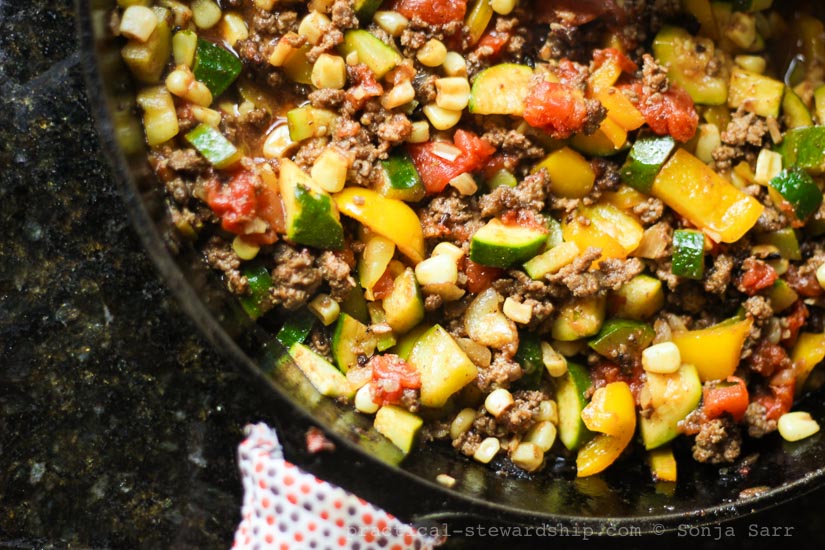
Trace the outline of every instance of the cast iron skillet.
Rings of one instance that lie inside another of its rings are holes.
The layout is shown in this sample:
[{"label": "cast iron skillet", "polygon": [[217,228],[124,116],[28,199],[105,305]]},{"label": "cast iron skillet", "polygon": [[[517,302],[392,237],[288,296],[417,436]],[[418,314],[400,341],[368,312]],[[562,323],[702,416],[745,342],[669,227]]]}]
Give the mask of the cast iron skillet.
[{"label": "cast iron skillet", "polygon": [[[100,137],[140,238],[182,307],[213,344],[250,373],[250,392],[265,392],[272,397],[274,416],[289,458],[317,475],[338,484],[383,507],[403,519],[425,525],[447,522],[453,527],[481,523],[561,526],[597,534],[644,533],[660,534],[686,523],[700,525],[730,519],[771,507],[819,487],[825,480],[825,438],[821,434],[791,445],[775,434],[744,449],[741,461],[723,468],[697,464],[689,458],[689,448],[684,444],[675,448],[679,465],[679,481],[675,489],[653,484],[642,454],[625,457],[602,476],[577,480],[570,461],[562,460],[549,464],[545,472],[532,478],[504,468],[485,467],[455,454],[448,446],[432,445],[416,451],[401,464],[399,452],[371,429],[370,419],[316,395],[293,365],[275,367],[281,349],[269,342],[272,334],[249,321],[215,275],[207,269],[191,246],[180,242],[164,209],[162,192],[146,162],[142,133],[131,80],[119,57],[120,44],[111,35],[107,21],[115,0],[77,0],[81,41],[87,75],[89,97],[97,119]],[[321,426],[338,447],[335,452],[311,456],[304,450],[303,433],[309,425]],[[802,405],[819,420],[825,418],[825,407],[821,396]],[[448,473],[459,482],[449,491],[434,481],[438,473]],[[760,488],[749,498],[740,498],[742,490]]]}]

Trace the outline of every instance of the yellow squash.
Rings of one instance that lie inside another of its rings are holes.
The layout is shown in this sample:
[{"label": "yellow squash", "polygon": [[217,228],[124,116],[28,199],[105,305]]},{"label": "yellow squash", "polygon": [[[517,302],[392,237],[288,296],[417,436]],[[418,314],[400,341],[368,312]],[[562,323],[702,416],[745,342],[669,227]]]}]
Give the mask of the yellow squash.
[{"label": "yellow squash", "polygon": [[810,373],[816,365],[825,360],[825,333],[809,333],[803,332],[799,336],[795,345],[791,353],[791,358],[796,378],[796,395],[800,394]]},{"label": "yellow squash", "polygon": [[577,477],[585,477],[599,473],[611,465],[621,454],[633,437],[636,426],[636,414],[634,398],[626,382],[612,382],[596,392],[604,392],[598,399],[594,394],[593,411],[587,412],[589,404],[582,413],[584,421],[597,428],[608,429],[611,434],[599,433],[579,450],[577,457]]},{"label": "yellow squash", "polygon": [[728,320],[713,326],[704,329],[688,331],[673,334],[672,341],[679,349],[682,363],[695,365],[701,381],[724,379],[733,374],[739,363],[742,347],[752,325],[752,318],[739,321]]}]

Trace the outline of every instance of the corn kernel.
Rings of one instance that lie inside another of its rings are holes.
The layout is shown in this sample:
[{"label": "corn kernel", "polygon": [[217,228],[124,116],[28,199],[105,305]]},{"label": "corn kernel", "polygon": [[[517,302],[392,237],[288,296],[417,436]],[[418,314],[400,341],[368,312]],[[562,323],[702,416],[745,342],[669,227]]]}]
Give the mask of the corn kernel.
[{"label": "corn kernel", "polygon": [[458,111],[448,110],[440,107],[435,104],[428,104],[422,109],[425,115],[433,126],[438,130],[447,130],[454,127],[460,120],[462,115],[462,111]]},{"label": "corn kernel", "polygon": [[253,4],[257,9],[265,11],[271,11],[274,7],[277,0],[253,0]]},{"label": "corn kernel", "polygon": [[554,445],[557,435],[557,429],[555,425],[548,421],[540,421],[531,428],[525,435],[524,442],[531,443],[537,446],[543,452],[548,452]]},{"label": "corn kernel", "polygon": [[542,465],[544,461],[544,453],[536,444],[529,442],[521,442],[515,449],[511,455],[511,461],[517,466],[528,472],[533,472],[539,469]]},{"label": "corn kernel", "polygon": [[447,53],[442,63],[444,72],[449,76],[454,77],[462,76],[466,77],[468,73],[467,70],[466,60],[460,53],[452,51]]},{"label": "corn kernel", "polygon": [[375,414],[379,408],[379,404],[374,401],[372,397],[372,392],[370,384],[364,384],[356,393],[354,399],[354,407],[360,412],[367,414]]},{"label": "corn kernel", "polygon": [[221,24],[221,32],[224,39],[230,46],[234,47],[238,41],[247,39],[249,35],[249,31],[246,23],[242,16],[236,13],[228,13],[224,15]]},{"label": "corn kernel", "polygon": [[390,35],[394,37],[399,37],[408,26],[410,21],[404,16],[398,12],[394,11],[377,11],[374,16],[373,19],[376,24]]},{"label": "corn kernel", "polygon": [[192,11],[189,6],[176,0],[159,0],[158,4],[171,10],[173,15],[174,27],[185,28],[192,19]]},{"label": "corn kernel", "polygon": [[176,66],[183,65],[190,67],[193,65],[197,44],[197,34],[193,31],[179,31],[174,34],[172,38],[172,45],[173,55]]},{"label": "corn kernel", "polygon": [[125,10],[122,16],[119,29],[120,34],[128,38],[136,40],[140,42],[146,42],[154,31],[158,24],[158,19],[154,11],[148,7],[137,5],[132,5]]},{"label": "corn kernel", "polygon": [[509,390],[502,388],[497,388],[487,395],[484,404],[485,409],[492,415],[497,418],[507,411],[511,407],[514,405],[514,400],[513,396]]},{"label": "corn kernel", "polygon": [[251,260],[255,258],[260,250],[260,246],[254,243],[252,243],[244,239],[241,235],[237,235],[233,240],[232,244],[232,248],[241,260]]},{"label": "corn kernel", "polygon": [[725,36],[741,48],[746,49],[753,45],[757,37],[755,15],[737,11],[733,13],[725,30]]},{"label": "corn kernel", "polygon": [[474,460],[486,464],[492,461],[501,448],[499,440],[494,437],[487,437],[479,445],[473,456]]},{"label": "corn kernel", "polygon": [[642,365],[645,371],[655,373],[664,374],[668,374],[677,372],[681,365],[681,356],[678,347],[672,342],[664,342],[650,346],[642,351]]},{"label": "corn kernel", "polygon": [[460,111],[467,107],[470,95],[470,86],[468,80],[462,77],[448,77],[437,79],[435,83],[437,92],[436,103],[440,108],[456,111]]},{"label": "corn kernel", "polygon": [[721,135],[718,127],[714,124],[699,124],[699,129],[695,152],[696,157],[708,164],[714,160],[712,154],[714,150],[722,144],[721,139]]},{"label": "corn kernel", "polygon": [[544,400],[539,403],[539,410],[535,417],[535,421],[545,421],[550,422],[555,425],[558,425],[559,420],[558,413],[558,406],[556,401],[548,399],[549,400]]},{"label": "corn kernel", "polygon": [[212,0],[193,0],[191,6],[193,13],[193,19],[197,27],[201,29],[208,29],[213,27],[221,20],[222,12],[220,7]]},{"label": "corn kernel", "polygon": [[793,442],[809,437],[818,432],[820,428],[818,423],[813,419],[809,413],[801,411],[787,413],[781,416],[777,423],[777,427],[780,434],[785,440]]},{"label": "corn kernel", "polygon": [[185,66],[180,66],[168,75],[166,81],[166,88],[173,94],[198,105],[206,107],[212,103],[212,95],[208,87],[204,84],[196,80],[193,74],[189,68]]},{"label": "corn kernel", "polygon": [[426,121],[417,121],[412,123],[412,129],[410,135],[406,141],[410,143],[426,143],[430,138],[430,124]]},{"label": "corn kernel", "polygon": [[442,474],[436,475],[436,481],[441,485],[448,488],[452,488],[456,485],[457,481],[455,478],[447,474]]},{"label": "corn kernel", "polygon": [[218,127],[222,117],[220,112],[209,108],[196,105],[192,106],[192,112],[194,117],[197,121],[213,127]]},{"label": "corn kernel", "polygon": [[330,193],[336,193],[342,190],[345,185],[347,173],[350,163],[348,157],[338,150],[334,148],[328,148],[322,153],[315,162],[311,170],[312,179],[324,190]]},{"label": "corn kernel", "polygon": [[318,317],[325,326],[328,326],[337,320],[337,319],[340,314],[340,305],[327,294],[321,293],[316,296],[312,301],[310,301],[307,307],[311,311]]},{"label": "corn kernel", "polygon": [[456,284],[458,273],[456,262],[450,257],[445,255],[433,256],[418,263],[415,267],[415,272],[416,278],[420,285],[424,285],[449,283]]},{"label": "corn kernel", "polygon": [[324,53],[319,56],[313,67],[311,75],[311,80],[314,87],[321,89],[342,89],[346,84],[346,64],[343,58],[339,56]]},{"label": "corn kernel", "polygon": [[313,45],[319,44],[324,36],[329,30],[331,26],[331,21],[325,14],[313,11],[302,19],[298,29],[298,34],[306,38],[309,43]]},{"label": "corn kernel", "polygon": [[416,57],[421,64],[430,67],[438,67],[443,63],[447,54],[446,46],[439,40],[435,39],[431,39],[420,49],[418,51]]},{"label": "corn kernel", "polygon": [[564,375],[568,371],[567,361],[565,357],[554,349],[549,343],[541,341],[542,360],[544,365],[551,377],[557,378]]},{"label": "corn kernel", "polygon": [[490,5],[494,12],[500,15],[507,15],[511,13],[515,8],[516,0],[490,0]]},{"label": "corn kernel", "polygon": [[436,256],[445,255],[451,257],[456,264],[464,255],[464,250],[454,244],[447,242],[442,242],[435,246],[432,252],[432,256]]},{"label": "corn kernel", "polygon": [[381,103],[384,108],[389,110],[409,103],[415,99],[415,91],[410,81],[406,80],[395,86],[389,91],[382,95],[381,99]]},{"label": "corn kernel", "polygon": [[469,430],[472,426],[476,416],[476,412],[470,408],[465,408],[457,414],[451,423],[450,428],[450,435],[451,439],[456,439]]},{"label": "corn kernel", "polygon": [[738,66],[746,70],[759,74],[763,74],[766,69],[766,60],[763,56],[747,55],[737,55],[734,60]]},{"label": "corn kernel", "polygon": [[757,157],[756,168],[754,176],[755,182],[766,187],[771,180],[781,172],[783,163],[782,154],[766,149],[762,149]]},{"label": "corn kernel", "polygon": [[478,190],[478,186],[472,175],[468,173],[463,173],[450,180],[449,184],[460,192],[463,196],[469,196],[475,194]]},{"label": "corn kernel", "polygon": [[525,324],[529,324],[532,318],[533,311],[531,306],[528,304],[518,302],[511,297],[507,297],[504,302],[502,310],[505,315],[516,323]]}]

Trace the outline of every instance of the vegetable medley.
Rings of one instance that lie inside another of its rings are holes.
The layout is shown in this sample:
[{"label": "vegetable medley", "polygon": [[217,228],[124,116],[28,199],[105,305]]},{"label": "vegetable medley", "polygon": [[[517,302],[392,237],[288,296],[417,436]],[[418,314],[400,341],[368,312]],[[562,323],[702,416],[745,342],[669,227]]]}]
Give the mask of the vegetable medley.
[{"label": "vegetable medley", "polygon": [[480,463],[510,464],[532,474],[559,457],[575,458],[579,477],[597,474],[612,465],[632,444],[645,447],[655,479],[675,481],[676,457],[710,463],[734,463],[749,439],[780,436],[793,441],[816,433],[820,426],[804,411],[791,412],[795,399],[821,379],[812,369],[824,359],[825,213],[822,191],[825,162],[825,28],[820,14],[774,8],[770,0],[715,1],[545,0],[120,0],[111,25],[126,42],[121,55],[135,78],[151,164],[168,193],[168,208],[183,238],[192,240],[254,320],[287,319],[275,336],[319,393],[349,403],[404,452],[438,439]]}]

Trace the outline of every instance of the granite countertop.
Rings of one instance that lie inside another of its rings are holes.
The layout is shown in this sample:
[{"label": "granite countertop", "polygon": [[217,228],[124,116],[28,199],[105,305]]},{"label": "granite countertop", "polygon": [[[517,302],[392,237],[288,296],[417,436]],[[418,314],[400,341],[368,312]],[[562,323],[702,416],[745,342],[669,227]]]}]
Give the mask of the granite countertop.
[{"label": "granite countertop", "polygon": [[[134,233],[101,151],[86,97],[70,1],[0,0],[0,251],[0,547],[228,548],[240,512],[240,484],[235,464],[235,447],[242,437],[242,425],[272,416],[266,393],[249,386],[252,379],[216,351],[203,339],[164,286]],[[806,548],[811,540],[825,541],[825,530],[818,511],[825,489],[783,506],[728,525],[732,528],[669,537],[675,542],[701,547],[755,545],[750,526],[789,528],[792,538],[781,541]],[[758,545],[775,546],[780,539],[761,538]],[[588,540],[587,548],[602,545]]]}]

